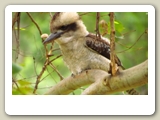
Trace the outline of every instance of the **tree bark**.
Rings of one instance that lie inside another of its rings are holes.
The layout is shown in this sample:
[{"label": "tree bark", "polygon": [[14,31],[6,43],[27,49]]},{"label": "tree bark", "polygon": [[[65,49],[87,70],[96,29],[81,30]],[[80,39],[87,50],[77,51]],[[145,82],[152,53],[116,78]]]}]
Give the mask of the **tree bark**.
[{"label": "tree bark", "polygon": [[125,91],[129,89],[130,89],[141,86],[148,83],[148,60],[147,60],[142,63],[138,65],[128,69],[120,71],[119,70],[115,76],[112,76],[106,72],[102,70],[100,70],[94,69],[85,71],[80,74],[73,77],[72,76],[64,79],[54,86],[44,94],[47,95],[63,95],[68,94],[80,87],[86,85],[91,84],[88,88],[83,91],[82,95],[97,95],[112,94],[116,92]]}]

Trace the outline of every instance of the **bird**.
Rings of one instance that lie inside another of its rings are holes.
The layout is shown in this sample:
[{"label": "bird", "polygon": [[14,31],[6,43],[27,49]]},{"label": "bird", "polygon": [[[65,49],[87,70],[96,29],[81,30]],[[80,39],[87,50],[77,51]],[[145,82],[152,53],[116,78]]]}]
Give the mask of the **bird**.
[{"label": "bird", "polygon": [[[96,34],[88,32],[88,31],[82,20],[77,12],[56,12],[51,19],[50,24],[50,30],[51,34],[44,40],[43,44],[47,44],[52,42],[54,41],[59,45],[63,58],[64,61],[69,69],[72,73],[72,77],[73,76],[77,75],[86,70],[93,69],[98,69],[103,70],[110,74],[111,70],[111,67],[110,62],[111,64],[110,57],[110,40],[107,38],[101,36],[99,39],[96,35]],[[117,66],[117,70],[120,68],[124,69],[124,68],[119,58],[115,55],[115,62]]]}]

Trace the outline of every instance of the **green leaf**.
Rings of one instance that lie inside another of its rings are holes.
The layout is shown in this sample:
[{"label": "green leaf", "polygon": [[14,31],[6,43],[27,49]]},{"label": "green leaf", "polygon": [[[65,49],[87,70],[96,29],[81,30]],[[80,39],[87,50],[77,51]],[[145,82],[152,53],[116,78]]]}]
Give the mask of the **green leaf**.
[{"label": "green leaf", "polygon": [[22,86],[24,87],[20,86],[19,88],[22,93],[26,95],[30,95],[33,94],[33,90],[34,90],[32,87],[28,86]]},{"label": "green leaf", "polygon": [[[116,21],[114,21],[115,28],[115,32],[118,33],[120,33],[121,35],[121,33],[125,28],[120,22]],[[108,33],[110,34],[111,29],[110,28],[110,21],[108,24]]]},{"label": "green leaf", "polygon": [[118,32],[121,33],[125,28],[124,27],[120,22],[116,21],[114,21],[115,25],[115,29],[117,33]]},{"label": "green leaf", "polygon": [[122,35],[120,36],[115,36],[115,38],[120,39],[124,39],[124,36]]},{"label": "green leaf", "polygon": [[18,80],[17,82],[22,86],[30,85],[32,84],[28,81],[24,80]]},{"label": "green leaf", "polygon": [[21,70],[23,68],[17,64],[13,63],[12,64],[12,75],[18,74]]},{"label": "green leaf", "polygon": [[[21,30],[27,30],[24,28],[19,28]],[[17,30],[19,29],[16,27],[13,29]]]},{"label": "green leaf", "polygon": [[115,21],[114,20],[114,24],[119,24],[119,22]]},{"label": "green leaf", "polygon": [[12,87],[12,95],[22,95],[22,94],[19,90],[14,88],[14,90]]}]

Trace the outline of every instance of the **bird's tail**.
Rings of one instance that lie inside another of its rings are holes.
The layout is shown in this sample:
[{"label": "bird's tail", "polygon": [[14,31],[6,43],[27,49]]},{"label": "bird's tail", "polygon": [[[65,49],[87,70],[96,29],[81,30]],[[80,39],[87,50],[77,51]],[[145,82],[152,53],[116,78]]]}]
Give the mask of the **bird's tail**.
[{"label": "bird's tail", "polygon": [[141,94],[134,89],[129,89],[131,90],[126,90],[126,92],[130,95],[139,95]]}]

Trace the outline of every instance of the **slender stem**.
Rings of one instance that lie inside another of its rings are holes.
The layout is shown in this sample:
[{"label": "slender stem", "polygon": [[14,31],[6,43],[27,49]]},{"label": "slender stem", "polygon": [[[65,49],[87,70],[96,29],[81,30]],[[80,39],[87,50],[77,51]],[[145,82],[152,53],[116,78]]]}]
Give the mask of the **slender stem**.
[{"label": "slender stem", "polygon": [[101,39],[101,36],[99,30],[99,25],[100,13],[98,11],[97,13],[96,16],[97,14],[96,23],[96,39],[98,35],[98,39]]},{"label": "slender stem", "polygon": [[[29,12],[27,12],[27,14],[30,18],[31,20],[36,26],[39,32],[40,36],[42,35],[42,32],[40,28],[33,18]],[[43,37],[42,40],[43,42]]]},{"label": "slender stem", "polygon": [[115,75],[117,70],[116,71],[115,57],[115,32],[114,19],[114,12],[111,12],[109,13],[110,19],[111,32],[110,35],[110,46],[111,52],[110,56],[111,60],[111,74],[114,76]]}]

